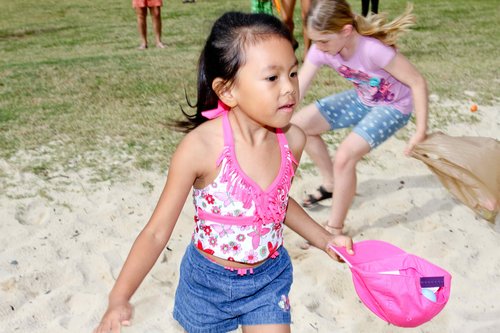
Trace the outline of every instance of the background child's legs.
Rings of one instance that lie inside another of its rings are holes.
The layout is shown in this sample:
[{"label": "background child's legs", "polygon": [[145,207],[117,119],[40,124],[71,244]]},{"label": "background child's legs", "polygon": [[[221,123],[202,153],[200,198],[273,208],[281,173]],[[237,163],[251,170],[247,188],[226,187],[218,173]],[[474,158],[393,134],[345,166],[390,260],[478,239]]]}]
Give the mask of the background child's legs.
[{"label": "background child's legs", "polygon": [[312,0],[301,0],[301,13],[303,30],[304,48],[304,60],[311,43],[311,42],[307,34],[306,19]]},{"label": "background child's legs", "polygon": [[142,48],[147,48],[147,25],[146,21],[147,13],[147,8],[145,7],[134,7],[136,14],[137,18],[137,22],[139,34],[141,39],[141,43],[139,48],[144,49]]},{"label": "background child's legs", "polygon": [[335,180],[333,188],[333,200],[330,218],[327,224],[336,230],[328,230],[334,233],[338,234],[342,232],[343,225],[348,211],[352,203],[355,194],[357,181],[356,170],[356,166],[359,160],[371,150],[371,148],[367,141],[357,134],[352,132],[346,137],[337,150],[335,156],[333,170],[333,175]]},{"label": "background child's legs", "polygon": [[[294,29],[294,17],[293,19],[294,9],[296,4],[296,0],[281,0],[282,9],[281,12],[281,16],[284,23],[289,29],[293,37]],[[305,23],[305,20],[311,4],[312,0],[300,0],[301,4],[301,13],[303,29],[304,49],[304,58],[311,44],[310,40],[307,35]],[[299,46],[294,37],[294,49]]]},{"label": "background child's legs", "polygon": [[242,326],[243,333],[287,333],[291,332],[290,325],[278,324],[274,324],[272,325],[260,325],[246,326]]},{"label": "background child's legs", "polygon": [[369,9],[369,4],[370,0],[363,0],[361,1],[362,5],[362,15],[366,17],[368,13]]},{"label": "background child's legs", "polygon": [[[304,131],[307,136],[305,150],[307,154],[318,168],[322,179],[322,185],[326,190],[331,192],[333,188],[333,164],[329,154],[327,146],[320,135],[330,130],[331,126],[320,112],[316,104],[311,104],[293,115],[291,122],[300,127]],[[317,193],[313,195],[317,198],[322,194]]]},{"label": "background child's legs", "polygon": [[405,115],[394,108],[389,106],[384,106],[370,107],[364,106],[365,110],[369,111],[357,124],[353,130],[341,144],[337,150],[334,162],[334,183],[333,196],[334,198],[330,218],[328,225],[336,229],[335,231],[340,233],[343,227],[344,221],[355,194],[357,181],[356,172],[356,166],[358,162],[362,157],[392,136],[394,133],[407,124],[411,115]]},{"label": "background child's legs", "polygon": [[157,6],[158,7],[151,7],[149,8],[152,18],[153,26],[155,37],[156,46],[160,48],[164,48],[164,45],[161,40],[162,23],[161,20],[161,7]]},{"label": "background child's legs", "polygon": [[378,12],[378,8],[379,0],[371,0],[371,12],[377,14]]},{"label": "background child's legs", "polygon": [[378,12],[378,6],[379,0],[362,0],[362,15],[366,17],[370,11],[369,12],[370,2],[371,4],[371,12],[377,14]]},{"label": "background child's legs", "polygon": [[[328,130],[344,128],[350,127],[356,125],[369,110],[359,100],[354,90],[350,90],[326,97],[300,111],[292,117],[291,122],[297,125],[303,129],[307,136],[305,151],[319,169],[320,174],[322,178],[322,187],[327,191],[332,192],[335,178],[334,175],[334,166],[329,154],[327,146],[320,135]],[[326,197],[318,190],[303,201],[303,205],[306,207],[321,200]]]},{"label": "background child's legs", "polygon": [[[294,22],[293,17],[296,0],[281,0],[281,4],[282,8],[281,13],[282,20],[284,23],[288,28],[293,37],[294,29]],[[294,37],[293,39],[294,41],[294,48],[298,45]]]}]

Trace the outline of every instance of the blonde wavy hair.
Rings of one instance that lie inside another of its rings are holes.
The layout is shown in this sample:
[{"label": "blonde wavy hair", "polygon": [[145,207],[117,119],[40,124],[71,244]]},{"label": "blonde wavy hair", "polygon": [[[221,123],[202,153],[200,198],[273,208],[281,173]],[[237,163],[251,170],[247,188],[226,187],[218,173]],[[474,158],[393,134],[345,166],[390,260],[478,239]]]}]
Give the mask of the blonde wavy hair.
[{"label": "blonde wavy hair", "polygon": [[372,37],[377,39],[389,46],[395,46],[397,40],[403,32],[408,31],[411,26],[415,24],[416,19],[414,13],[412,15],[413,5],[409,3],[403,13],[392,21],[387,24],[387,14],[383,13],[371,15],[365,18],[352,12],[349,4],[344,0],[315,0],[312,4],[307,17],[307,28],[322,33],[338,33],[344,26],[349,24],[353,26],[359,34]]}]

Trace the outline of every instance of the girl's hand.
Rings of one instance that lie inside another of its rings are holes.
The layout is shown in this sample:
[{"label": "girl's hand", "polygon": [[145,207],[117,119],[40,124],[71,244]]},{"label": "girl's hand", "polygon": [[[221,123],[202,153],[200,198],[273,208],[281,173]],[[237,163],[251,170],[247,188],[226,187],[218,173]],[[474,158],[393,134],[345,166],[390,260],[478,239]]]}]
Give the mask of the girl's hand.
[{"label": "girl's hand", "polygon": [[96,327],[93,333],[119,333],[122,326],[130,326],[133,312],[133,308],[129,302],[125,301],[121,302],[118,302],[114,304],[110,304],[101,321],[98,327]]},{"label": "girl's hand", "polygon": [[343,261],[331,248],[330,250],[330,245],[342,247],[345,247],[348,254],[353,255],[354,253],[353,249],[353,244],[352,240],[349,236],[343,235],[332,235],[332,238],[327,242],[327,246],[326,247],[325,252],[336,261],[343,262]]},{"label": "girl's hand", "polygon": [[426,133],[422,133],[416,132],[409,141],[407,147],[406,147],[404,152],[406,156],[410,156],[410,154],[413,149],[418,143],[423,142],[426,138],[427,137]]}]

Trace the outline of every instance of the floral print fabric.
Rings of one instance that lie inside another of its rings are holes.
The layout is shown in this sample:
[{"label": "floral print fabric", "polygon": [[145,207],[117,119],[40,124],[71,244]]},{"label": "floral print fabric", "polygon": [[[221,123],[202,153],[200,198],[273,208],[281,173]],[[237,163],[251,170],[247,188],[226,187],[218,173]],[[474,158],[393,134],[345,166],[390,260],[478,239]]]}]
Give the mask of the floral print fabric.
[{"label": "floral print fabric", "polygon": [[[277,255],[276,251],[283,242],[283,222],[285,218],[288,201],[288,194],[294,173],[293,163],[296,163],[288,147],[284,134],[278,128],[277,133],[281,148],[281,167],[278,176],[268,189],[263,190],[248,177],[244,173],[237,163],[232,142],[232,135],[228,135],[227,141],[218,163],[220,170],[215,180],[204,189],[193,189],[193,199],[196,210],[194,218],[195,226],[192,239],[198,249],[226,260],[248,263],[255,263]],[[224,119],[226,134],[231,131],[226,115]]]}]

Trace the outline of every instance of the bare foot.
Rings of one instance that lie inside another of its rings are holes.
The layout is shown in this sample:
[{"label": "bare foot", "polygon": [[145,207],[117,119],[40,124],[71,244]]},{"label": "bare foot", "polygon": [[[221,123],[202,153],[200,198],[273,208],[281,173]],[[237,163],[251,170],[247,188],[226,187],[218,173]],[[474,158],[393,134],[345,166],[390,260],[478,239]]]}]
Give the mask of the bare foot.
[{"label": "bare foot", "polygon": [[147,49],[148,45],[147,47],[147,44],[141,44],[138,48],[139,50],[143,50]]},{"label": "bare foot", "polygon": [[157,42],[156,45],[157,48],[161,48],[162,49],[166,47],[166,45],[161,42]]}]

